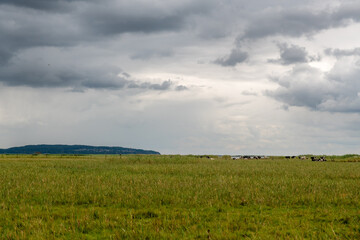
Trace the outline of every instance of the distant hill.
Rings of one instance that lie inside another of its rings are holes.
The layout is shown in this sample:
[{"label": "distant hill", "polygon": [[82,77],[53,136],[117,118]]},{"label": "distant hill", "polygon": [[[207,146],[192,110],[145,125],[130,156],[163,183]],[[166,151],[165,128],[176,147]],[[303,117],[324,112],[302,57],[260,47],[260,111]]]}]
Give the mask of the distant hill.
[{"label": "distant hill", "polygon": [[32,154],[36,153],[49,154],[161,154],[155,151],[149,150],[136,149],[119,147],[97,146],[77,145],[26,145],[26,146],[7,148],[9,149],[0,149],[0,154]]}]

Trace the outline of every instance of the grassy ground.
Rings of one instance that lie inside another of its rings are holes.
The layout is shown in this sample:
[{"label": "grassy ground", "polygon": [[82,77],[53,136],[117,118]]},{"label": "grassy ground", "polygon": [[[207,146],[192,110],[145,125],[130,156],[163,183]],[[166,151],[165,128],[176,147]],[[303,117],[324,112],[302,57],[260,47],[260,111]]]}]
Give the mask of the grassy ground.
[{"label": "grassy ground", "polygon": [[360,239],[360,164],[353,160],[355,156],[349,156],[353,162],[346,162],[346,157],[332,157],[332,162],[313,162],[306,160],[275,158],[260,160],[233,160],[221,158],[209,159],[190,156],[44,156],[0,155],[0,239],[247,239]]}]

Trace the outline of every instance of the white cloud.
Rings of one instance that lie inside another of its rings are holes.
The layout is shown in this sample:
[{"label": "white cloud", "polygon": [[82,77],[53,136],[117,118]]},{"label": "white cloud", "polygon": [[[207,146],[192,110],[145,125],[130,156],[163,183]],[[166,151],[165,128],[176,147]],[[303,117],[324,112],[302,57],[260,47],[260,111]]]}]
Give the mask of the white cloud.
[{"label": "white cloud", "polygon": [[267,95],[290,106],[295,106],[306,107],[312,110],[334,112],[360,112],[360,99],[357,93],[360,91],[360,82],[359,84],[360,69],[359,58],[349,57],[351,58],[342,58],[338,60],[331,71],[324,73],[317,69],[306,65],[297,65],[289,72],[283,76],[272,79],[281,86],[276,91],[267,91]]}]

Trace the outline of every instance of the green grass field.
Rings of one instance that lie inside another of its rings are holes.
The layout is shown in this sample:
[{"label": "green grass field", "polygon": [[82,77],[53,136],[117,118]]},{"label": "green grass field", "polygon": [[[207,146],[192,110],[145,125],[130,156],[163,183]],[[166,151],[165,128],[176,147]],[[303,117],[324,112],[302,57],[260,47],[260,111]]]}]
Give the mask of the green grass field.
[{"label": "green grass field", "polygon": [[256,160],[233,160],[225,158],[206,159],[193,156],[139,156],[135,155],[117,156],[44,156],[0,155],[0,239],[248,239],[360,239],[360,164],[358,156],[333,157],[327,162],[313,162],[306,160],[275,158]]}]

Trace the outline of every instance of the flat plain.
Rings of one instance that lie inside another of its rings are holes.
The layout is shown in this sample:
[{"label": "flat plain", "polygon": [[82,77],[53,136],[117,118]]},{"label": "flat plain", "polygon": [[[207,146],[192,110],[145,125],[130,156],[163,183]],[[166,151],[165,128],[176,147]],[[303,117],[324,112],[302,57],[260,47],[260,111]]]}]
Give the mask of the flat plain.
[{"label": "flat plain", "polygon": [[201,158],[197,156],[137,155],[86,155],[82,156],[58,155],[0,155],[0,239],[360,239],[360,157],[356,155],[337,157],[327,157],[328,162],[314,162],[310,160],[288,159],[282,157],[254,160],[233,160],[228,157]]}]

